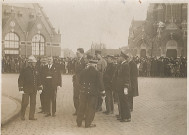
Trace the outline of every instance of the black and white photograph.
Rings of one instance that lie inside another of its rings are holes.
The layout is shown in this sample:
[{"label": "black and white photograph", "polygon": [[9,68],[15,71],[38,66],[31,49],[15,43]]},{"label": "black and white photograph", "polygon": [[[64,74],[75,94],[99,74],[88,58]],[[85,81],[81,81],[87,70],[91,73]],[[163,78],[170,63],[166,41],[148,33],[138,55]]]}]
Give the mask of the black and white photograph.
[{"label": "black and white photograph", "polygon": [[1,15],[1,93],[1,134],[4,135],[187,135],[187,59],[188,1],[186,0],[52,0],[1,0]]}]

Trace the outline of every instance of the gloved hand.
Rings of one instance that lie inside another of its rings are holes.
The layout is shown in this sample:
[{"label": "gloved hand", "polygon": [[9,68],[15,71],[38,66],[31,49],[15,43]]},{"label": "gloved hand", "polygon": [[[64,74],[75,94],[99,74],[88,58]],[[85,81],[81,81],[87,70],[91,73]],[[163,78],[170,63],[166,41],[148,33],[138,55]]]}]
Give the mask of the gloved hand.
[{"label": "gloved hand", "polygon": [[105,96],[105,91],[103,91],[100,93],[104,98]]},{"label": "gloved hand", "polygon": [[19,91],[20,94],[24,94],[24,91]]},{"label": "gloved hand", "polygon": [[60,90],[60,86],[59,87],[58,85],[57,90]]},{"label": "gloved hand", "polygon": [[128,93],[128,88],[124,88],[124,94],[127,95]]},{"label": "gloved hand", "polygon": [[39,94],[43,93],[42,92],[42,90],[39,90]]}]

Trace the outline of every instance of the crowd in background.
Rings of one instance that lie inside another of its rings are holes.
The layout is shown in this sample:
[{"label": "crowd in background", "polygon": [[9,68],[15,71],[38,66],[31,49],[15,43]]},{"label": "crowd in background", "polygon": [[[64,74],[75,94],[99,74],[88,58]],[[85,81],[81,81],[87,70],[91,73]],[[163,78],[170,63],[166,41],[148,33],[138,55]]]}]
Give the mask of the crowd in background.
[{"label": "crowd in background", "polygon": [[150,58],[142,58],[136,57],[135,60],[137,64],[139,72],[139,76],[146,77],[180,77],[186,77],[187,75],[187,59],[183,57],[179,58],[172,58],[162,57],[158,58],[154,57]]},{"label": "crowd in background", "polygon": [[[14,57],[6,56],[8,57],[3,57],[2,60],[2,73],[20,73],[20,72],[23,68],[27,67],[28,64],[27,59],[26,57]],[[75,58],[65,58],[53,57],[54,61],[60,70],[62,74],[73,74],[74,72]],[[40,58],[37,58],[37,66],[40,65]]]},{"label": "crowd in background", "polygon": [[[186,77],[187,75],[187,59],[183,57],[178,58],[174,58],[160,57],[161,58],[151,57],[145,58],[135,57],[134,59],[138,67],[139,75],[139,76],[144,77]],[[8,56],[2,58],[2,73],[18,73],[24,68],[27,66],[27,58],[23,57],[12,57]],[[56,63],[60,70],[62,74],[73,74],[74,72],[74,67],[76,60],[76,58],[64,58],[54,57],[54,62]],[[40,58],[38,58],[38,64],[36,65],[40,65]],[[115,62],[116,64],[116,60],[115,58]]]}]

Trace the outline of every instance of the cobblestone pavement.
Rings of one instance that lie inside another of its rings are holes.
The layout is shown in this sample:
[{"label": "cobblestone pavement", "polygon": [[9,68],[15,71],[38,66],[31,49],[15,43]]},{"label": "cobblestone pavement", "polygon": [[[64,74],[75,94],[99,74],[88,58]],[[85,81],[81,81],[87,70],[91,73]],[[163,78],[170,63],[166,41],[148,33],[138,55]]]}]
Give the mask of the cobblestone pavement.
[{"label": "cobblestone pavement", "polygon": [[[63,76],[63,87],[58,91],[57,102],[57,113],[56,117],[50,117],[46,118],[43,114],[36,113],[37,121],[30,121],[27,119],[24,121],[22,121],[18,118],[14,121],[2,128],[2,135],[66,135],[186,135],[187,133],[187,88],[186,90],[187,83],[186,79],[176,78],[139,78],[139,92],[140,96],[134,99],[134,110],[132,113],[132,121],[129,123],[121,123],[113,116],[117,113],[116,104],[115,107],[116,111],[114,115],[109,115],[107,116],[100,112],[96,113],[94,122],[98,126],[95,128],[86,129],[82,127],[78,128],[75,121],[76,117],[72,116],[74,109],[72,99],[72,77],[67,75]],[[17,88],[17,79],[18,75],[13,75],[3,74],[2,79],[3,87],[2,85],[3,93],[12,95],[20,98]],[[36,111],[38,113],[40,104],[39,99],[39,95],[37,95],[37,107]],[[105,108],[103,102],[103,109]]]}]

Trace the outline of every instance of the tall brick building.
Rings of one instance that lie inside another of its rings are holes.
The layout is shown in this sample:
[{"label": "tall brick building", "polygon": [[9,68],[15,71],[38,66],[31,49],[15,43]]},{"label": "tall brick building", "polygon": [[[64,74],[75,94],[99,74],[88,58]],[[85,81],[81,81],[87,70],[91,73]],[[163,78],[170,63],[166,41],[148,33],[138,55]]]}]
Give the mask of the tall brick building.
[{"label": "tall brick building", "polygon": [[175,3],[166,3],[162,4],[158,3],[159,4],[155,3],[154,4],[150,4],[147,11],[147,16],[146,20],[142,21],[137,21],[133,19],[129,30],[129,34],[128,43],[130,51],[133,55],[142,56],[140,57],[151,56],[156,56],[177,57],[183,56],[186,57],[187,55],[187,4]]},{"label": "tall brick building", "polygon": [[27,56],[31,55],[40,56],[60,56],[61,52],[61,36],[60,31],[56,32],[49,20],[49,19],[42,9],[42,7],[38,4],[18,4],[8,3],[2,5],[2,55],[21,56]]}]

